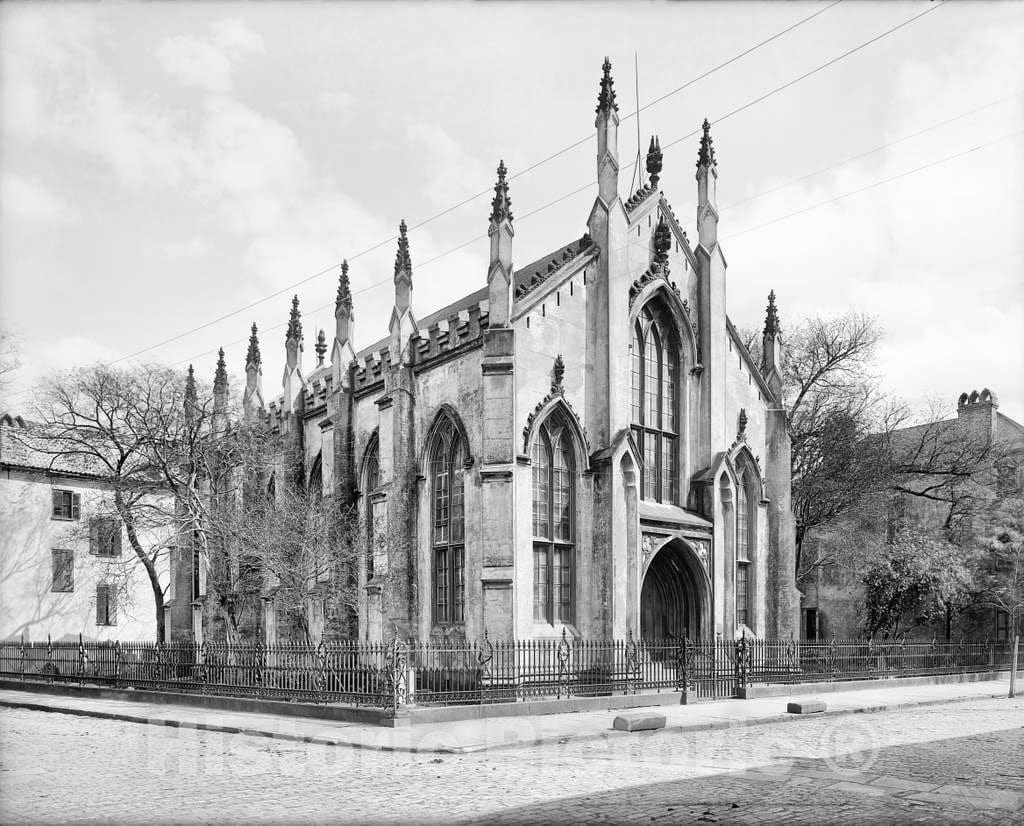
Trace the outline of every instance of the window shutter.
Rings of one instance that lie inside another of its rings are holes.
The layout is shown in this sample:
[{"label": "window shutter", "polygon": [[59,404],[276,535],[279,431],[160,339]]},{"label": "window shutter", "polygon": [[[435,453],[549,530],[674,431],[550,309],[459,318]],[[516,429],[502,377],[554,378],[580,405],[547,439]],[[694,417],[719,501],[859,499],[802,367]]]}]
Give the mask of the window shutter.
[{"label": "window shutter", "polygon": [[96,555],[100,553],[100,524],[98,520],[92,519],[89,526],[89,554]]},{"label": "window shutter", "polygon": [[114,586],[107,586],[107,621],[109,625],[116,625],[117,621],[117,606],[116,591]]},{"label": "window shutter", "polygon": [[111,521],[112,541],[112,555],[117,556],[121,556],[122,550],[122,528],[120,523],[116,521]]},{"label": "window shutter", "polygon": [[81,495],[77,493],[72,493],[71,518],[77,521],[80,517]]},{"label": "window shutter", "polygon": [[105,587],[102,585],[97,585],[96,592],[96,625],[103,625],[106,611],[104,603],[106,595]]},{"label": "window shutter", "polygon": [[54,518],[58,518],[62,516],[63,504],[63,499],[62,492],[57,490],[52,490],[52,515]]}]

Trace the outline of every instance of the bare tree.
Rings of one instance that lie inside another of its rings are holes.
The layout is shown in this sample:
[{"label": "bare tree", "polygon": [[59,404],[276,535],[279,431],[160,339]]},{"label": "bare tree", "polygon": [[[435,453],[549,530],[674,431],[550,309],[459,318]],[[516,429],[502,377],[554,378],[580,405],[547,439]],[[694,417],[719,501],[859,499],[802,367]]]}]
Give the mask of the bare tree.
[{"label": "bare tree", "polygon": [[20,366],[20,362],[18,354],[18,342],[13,334],[5,331],[0,331],[0,393],[6,392],[11,376]]},{"label": "bare tree", "polygon": [[124,370],[98,365],[51,377],[40,386],[36,402],[37,424],[17,437],[39,454],[50,456],[51,466],[83,471],[102,480],[110,492],[109,511],[123,525],[136,562],[143,567],[153,595],[158,640],[164,638],[165,585],[160,581],[160,566],[175,538],[166,516],[170,504],[165,491],[154,476],[148,432],[144,417],[168,416],[181,393],[179,378],[165,368],[149,367]]}]

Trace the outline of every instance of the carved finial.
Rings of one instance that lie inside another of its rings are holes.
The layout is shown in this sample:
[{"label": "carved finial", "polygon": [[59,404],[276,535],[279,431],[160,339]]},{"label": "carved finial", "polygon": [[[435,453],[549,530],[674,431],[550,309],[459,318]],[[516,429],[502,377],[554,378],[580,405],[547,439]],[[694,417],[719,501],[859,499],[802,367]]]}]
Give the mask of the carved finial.
[{"label": "carved finial", "polygon": [[327,348],[325,331],[321,328],[318,333],[316,343],[314,347],[317,357],[317,367],[322,367],[324,363],[324,359]]},{"label": "carved finial", "polygon": [[349,267],[346,260],[342,261],[336,303],[336,313],[344,308],[351,312],[352,306],[352,297],[348,273]]},{"label": "carved finial", "polygon": [[775,300],[775,294],[773,289],[769,294],[764,329],[765,336],[776,336],[780,331],[780,325]]},{"label": "carved finial", "polygon": [[662,265],[667,263],[669,250],[671,249],[672,241],[671,233],[663,214],[659,218],[659,220],[654,231],[653,243],[654,251],[654,261],[658,264]]},{"label": "carved finial", "polygon": [[511,205],[506,177],[507,170],[502,159],[497,169],[497,181],[494,188],[495,195],[492,201],[492,211],[490,217],[491,223],[497,225],[503,220],[512,221]]},{"label": "carved finial", "polygon": [[561,354],[558,354],[554,361],[552,372],[552,380],[551,391],[554,393],[559,393],[563,391],[563,381],[565,369],[565,365]]},{"label": "carved finial", "polygon": [[257,325],[253,323],[251,329],[251,333],[249,341],[246,363],[247,370],[251,366],[259,366],[261,362],[261,357],[257,334]]},{"label": "carved finial", "polygon": [[745,432],[748,421],[747,414],[745,408],[741,408],[739,413],[738,422],[738,433],[739,437],[744,438],[745,436]]},{"label": "carved finial", "polygon": [[395,274],[396,276],[403,271],[411,276],[412,269],[407,234],[407,226],[404,219],[400,222],[398,244],[395,262]]},{"label": "carved finial", "polygon": [[286,333],[286,342],[292,340],[299,341],[302,337],[301,315],[299,309],[299,299],[296,293],[293,298],[289,321]]},{"label": "carved finial", "polygon": [[652,189],[657,189],[660,173],[662,170],[663,157],[660,146],[660,142],[657,136],[652,136],[646,160],[646,167],[650,177]]},{"label": "carved finial", "polygon": [[215,394],[223,393],[227,388],[227,377],[224,350],[220,348],[218,354],[218,358],[216,366],[214,381],[214,390]]},{"label": "carved finial", "polygon": [[611,64],[609,59],[606,55],[603,65],[603,75],[601,81],[601,87],[596,112],[599,114],[603,112],[608,113],[619,110],[615,100],[616,95],[613,86],[613,80],[611,76]]},{"label": "carved finial", "polygon": [[717,165],[712,139],[710,133],[710,122],[705,118],[703,125],[703,132],[700,144],[699,157],[697,166],[713,167]]},{"label": "carved finial", "polygon": [[197,393],[193,365],[189,364],[186,378],[184,394],[184,408],[186,413],[190,414],[194,412],[197,406]]}]

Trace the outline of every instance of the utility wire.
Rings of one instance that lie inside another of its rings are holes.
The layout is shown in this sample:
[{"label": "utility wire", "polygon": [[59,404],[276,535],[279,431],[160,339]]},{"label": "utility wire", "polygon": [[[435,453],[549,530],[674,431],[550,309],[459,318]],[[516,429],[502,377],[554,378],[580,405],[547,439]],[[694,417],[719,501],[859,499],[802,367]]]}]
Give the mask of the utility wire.
[{"label": "utility wire", "polygon": [[[110,364],[116,364],[133,358],[210,327],[272,299],[290,292],[296,288],[336,269],[338,262],[313,274],[292,283],[251,303],[162,341],[115,360]],[[626,120],[689,87],[723,68],[796,29],[837,5],[844,0],[835,1],[760,42],[671,91],[648,103],[622,118]],[[518,172],[508,176],[510,181],[527,174],[571,150],[593,139],[593,132],[584,137],[537,161]],[[409,231],[416,230],[469,204],[493,191],[489,188],[470,196],[439,212],[409,226]],[[347,258],[350,263],[383,247],[397,240],[397,235],[392,235]]]},{"label": "utility wire", "polygon": [[[723,240],[728,240],[770,225],[799,215],[908,176],[959,158],[1022,134],[1023,129],[996,139],[956,153],[859,188],[836,196],[832,198],[727,236],[723,236]],[[217,352],[218,348],[211,349],[174,363],[174,366],[185,364]],[[479,239],[472,239],[425,262],[421,267],[471,243]],[[264,329],[262,333],[284,328],[288,322],[283,322]],[[332,302],[313,309],[310,314],[320,312],[333,306]],[[247,341],[247,336],[228,343],[229,346]],[[580,192],[578,191],[562,196],[561,200]],[[533,211],[538,212],[545,206]],[[641,242],[626,242],[636,244]],[[547,206],[557,202],[550,202]],[[589,187],[597,184],[588,184]]]},{"label": "utility wire", "polygon": [[732,202],[722,207],[722,210],[731,209],[769,195],[793,185],[833,170],[847,164],[896,145],[980,112],[1012,99],[1015,95],[1008,95],[1001,98],[943,121],[930,125],[911,134],[901,137],[828,166],[787,181],[772,188],[741,200]]},{"label": "utility wire", "polygon": [[1003,141],[1011,139],[1019,135],[1024,134],[1024,130],[1017,131],[917,167],[826,200],[723,237],[723,240],[729,240],[819,208],[897,180],[965,156]]}]

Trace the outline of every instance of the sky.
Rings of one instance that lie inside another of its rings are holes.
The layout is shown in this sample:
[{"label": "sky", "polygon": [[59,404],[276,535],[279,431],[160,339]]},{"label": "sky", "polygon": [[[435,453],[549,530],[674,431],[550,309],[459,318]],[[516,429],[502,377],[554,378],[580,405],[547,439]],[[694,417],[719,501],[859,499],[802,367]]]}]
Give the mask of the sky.
[{"label": "sky", "polygon": [[[885,331],[877,368],[884,389],[921,408],[936,399],[951,412],[961,391],[988,387],[999,396],[1001,413],[1024,420],[1024,3],[844,3],[449,3],[0,3],[0,329],[16,335],[22,364],[0,409],[25,410],[39,376],[98,360],[159,361],[213,376],[217,347],[224,346],[231,375],[241,382],[250,323],[259,324],[267,397],[279,388],[291,295],[299,293],[305,332],[304,368],[313,369],[316,329],[331,331],[339,262],[350,260],[357,348],[384,337],[393,300],[394,235],[401,218],[411,225],[414,313],[420,317],[486,284],[488,197],[499,158],[508,166],[515,224],[514,262],[526,264],[582,233],[596,193],[594,111],[603,57],[611,57],[620,107],[620,192],[627,198],[637,144],[637,92],[642,146],[658,133],[665,157],[660,187],[695,239],[695,164],[700,122],[710,119],[718,161],[719,236],[728,266],[728,312],[739,328],[759,328],[768,291],[775,289],[783,325],[813,314],[871,313]],[[802,80],[804,75],[927,10],[921,17]],[[813,18],[697,81],[693,80],[819,11]],[[519,172],[581,140],[580,144],[520,176]]]}]

